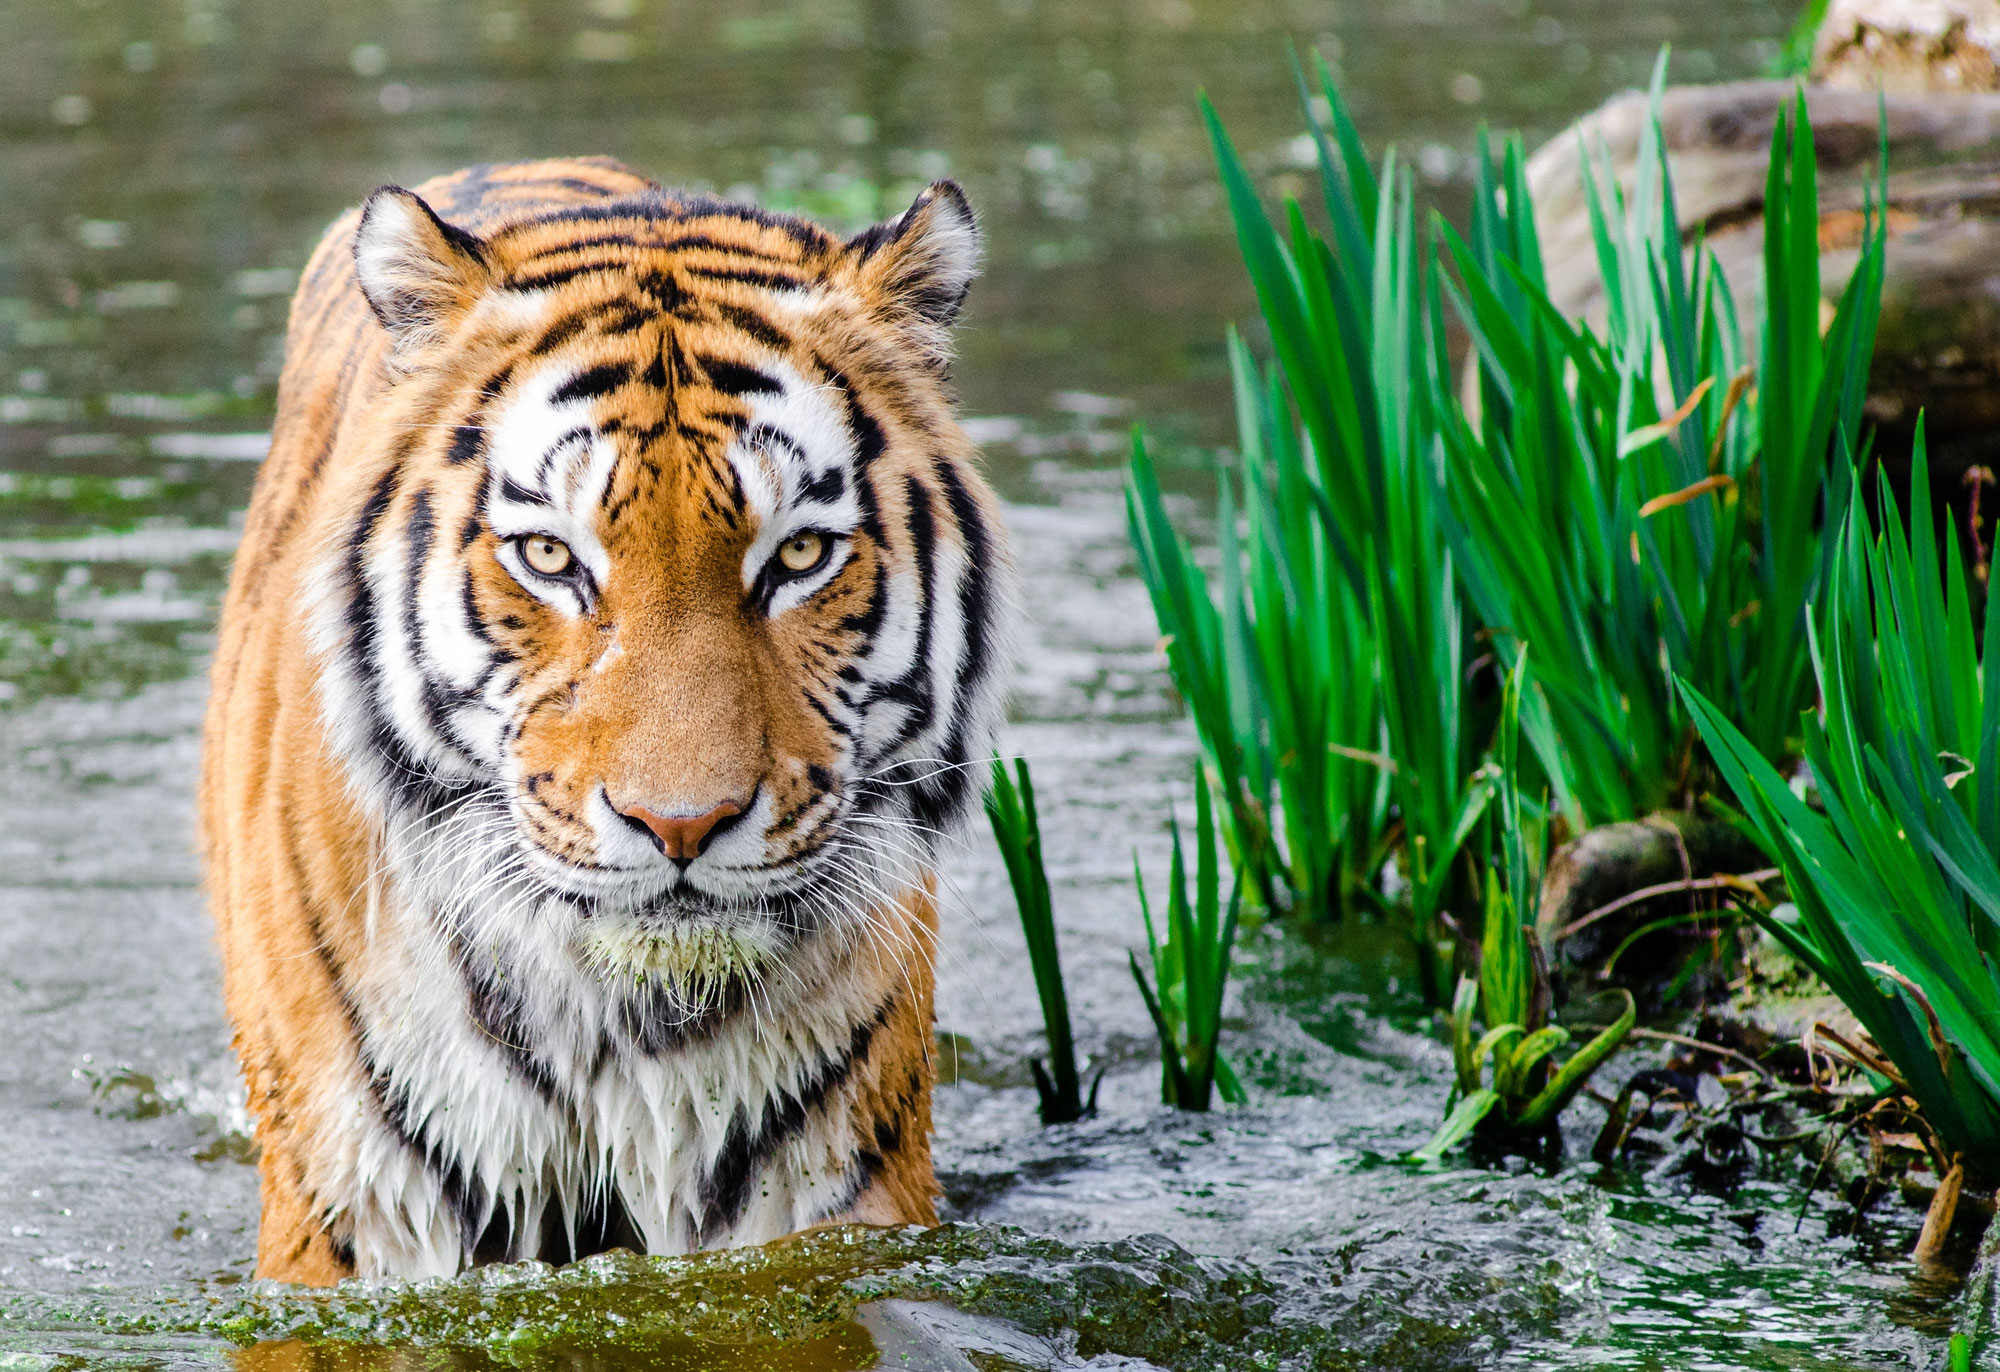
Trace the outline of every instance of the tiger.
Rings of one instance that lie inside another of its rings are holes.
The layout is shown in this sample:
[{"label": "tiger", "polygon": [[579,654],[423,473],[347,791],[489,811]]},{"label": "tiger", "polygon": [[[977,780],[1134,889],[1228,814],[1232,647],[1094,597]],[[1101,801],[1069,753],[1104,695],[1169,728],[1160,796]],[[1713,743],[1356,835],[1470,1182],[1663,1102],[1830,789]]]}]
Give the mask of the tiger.
[{"label": "tiger", "polygon": [[570,1261],[619,1248],[657,1255],[756,1244],[827,1224],[935,1224],[931,1113],[940,854],[966,818],[999,720],[1017,590],[1000,508],[956,411],[952,331],[979,265],[982,235],[961,187],[938,180],[899,215],[845,239],[801,217],[662,186],[612,160],[580,157],[484,166],[374,193],[326,230],[295,289],[269,451],[256,478],[219,619],[203,745],[198,824],[227,1010],[260,1152],[259,1278],[316,1286],[355,1277],[445,1278],[486,1262]]}]

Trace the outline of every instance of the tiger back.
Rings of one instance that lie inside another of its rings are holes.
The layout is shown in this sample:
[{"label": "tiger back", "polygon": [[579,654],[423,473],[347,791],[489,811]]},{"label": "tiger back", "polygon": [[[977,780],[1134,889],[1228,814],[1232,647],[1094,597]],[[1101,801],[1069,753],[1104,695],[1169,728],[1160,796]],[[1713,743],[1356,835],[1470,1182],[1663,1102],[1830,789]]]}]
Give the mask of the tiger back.
[{"label": "tiger back", "polygon": [[573,159],[471,169],[406,191],[387,187],[329,229],[294,299],[271,451],[258,478],[222,617],[204,749],[200,821],[227,1003],[262,1154],[258,1276],[318,1284],[360,1275],[437,1276],[491,1260],[562,1260],[618,1246],[659,1253],[752,1243],[832,1221],[931,1222],[935,1187],[929,1154],[936,850],[965,816],[998,713],[1013,581],[1003,528],[952,407],[948,334],[977,265],[978,229],[956,185],[935,183],[903,214],[848,241],[792,217],[667,191],[608,160]]}]

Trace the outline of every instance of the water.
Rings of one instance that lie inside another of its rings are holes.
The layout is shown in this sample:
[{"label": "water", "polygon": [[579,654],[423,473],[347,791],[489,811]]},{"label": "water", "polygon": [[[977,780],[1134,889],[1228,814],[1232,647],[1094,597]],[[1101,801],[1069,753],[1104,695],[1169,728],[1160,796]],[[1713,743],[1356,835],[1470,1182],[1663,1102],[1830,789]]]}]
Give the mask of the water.
[{"label": "water", "polygon": [[[1298,176],[1284,36],[1327,51],[1372,142],[1395,138],[1441,206],[1457,205],[1476,120],[1542,137],[1645,71],[1664,40],[1688,80],[1754,73],[1791,15],[1742,0],[1421,4],[817,0],[728,7],[636,0],[559,3],[15,0],[0,11],[0,718],[0,1368],[213,1366],[241,1342],[246,1367],[859,1368],[886,1354],[910,1367],[1917,1368],[1935,1361],[1954,1307],[1902,1261],[1916,1216],[1890,1205],[1860,1225],[1828,1195],[1806,1204],[1792,1167],[1718,1186],[1639,1170],[1413,1169],[1395,1160],[1434,1126],[1449,1072],[1392,941],[1364,929],[1321,940],[1252,932],[1227,1041],[1253,1086],[1250,1106],[1197,1119],[1160,1108],[1147,1026],[1123,961],[1137,934],[1129,867],[1164,868],[1164,801],[1187,803],[1191,734],[1164,689],[1147,605],[1124,552],[1115,474],[1132,417],[1160,432],[1181,489],[1198,492],[1200,452],[1227,432],[1222,322],[1249,314],[1191,98],[1204,85],[1274,187]],[[1011,513],[1034,608],[1006,745],[1035,759],[1080,1039],[1106,1074],[1098,1119],[1041,1131],[1022,1061],[1038,1044],[1037,1012],[1001,872],[979,841],[953,862],[939,1012],[960,1080],[939,1091],[937,1157],[953,1227],[928,1235],[836,1234],[695,1262],[603,1259],[560,1274],[496,1271],[437,1289],[297,1297],[248,1286],[257,1198],[189,837],[204,654],[271,403],[291,279],[325,221],[384,180],[409,182],[475,160],[581,151],[614,153],[665,180],[735,192],[858,228],[942,173],[962,178],[984,218],[991,254],[962,335],[961,389]],[[1572,1111],[1572,1153],[1600,1112]]]}]

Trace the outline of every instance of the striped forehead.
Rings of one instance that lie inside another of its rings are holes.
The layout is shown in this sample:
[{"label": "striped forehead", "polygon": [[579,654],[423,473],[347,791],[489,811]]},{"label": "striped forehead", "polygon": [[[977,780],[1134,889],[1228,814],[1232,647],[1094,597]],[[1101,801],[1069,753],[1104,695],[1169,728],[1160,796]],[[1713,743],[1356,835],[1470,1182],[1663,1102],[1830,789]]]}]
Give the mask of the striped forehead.
[{"label": "striped forehead", "polygon": [[496,534],[504,538],[539,532],[562,538],[600,580],[606,574],[608,561],[597,534],[598,517],[619,462],[618,448],[598,427],[593,416],[597,392],[588,382],[590,367],[573,363],[549,365],[517,385],[487,424],[487,518]]},{"label": "striped forehead", "polygon": [[[600,424],[599,397],[630,379],[627,365],[574,360],[553,362],[522,379],[487,421],[488,513],[500,535],[544,531],[564,538],[581,552],[596,547],[601,513],[624,503],[618,496],[620,464],[637,456],[622,452],[612,433],[680,433],[677,456],[654,448],[645,460],[689,464],[685,472],[666,471],[662,491],[692,490],[711,468],[760,544],[805,526],[848,533],[861,522],[857,439],[848,422],[845,391],[808,377],[789,361],[770,353],[730,362],[695,354],[709,391],[732,398],[724,412],[696,416],[634,415]],[[697,405],[700,392],[679,386],[670,391],[640,388],[641,404]]]},{"label": "striped forehead", "polygon": [[846,420],[842,392],[829,385],[810,381],[788,362],[770,358],[754,368],[758,384],[742,393],[749,415],[725,455],[736,476],[746,510],[760,529],[810,526],[848,533],[859,520],[857,441]]}]

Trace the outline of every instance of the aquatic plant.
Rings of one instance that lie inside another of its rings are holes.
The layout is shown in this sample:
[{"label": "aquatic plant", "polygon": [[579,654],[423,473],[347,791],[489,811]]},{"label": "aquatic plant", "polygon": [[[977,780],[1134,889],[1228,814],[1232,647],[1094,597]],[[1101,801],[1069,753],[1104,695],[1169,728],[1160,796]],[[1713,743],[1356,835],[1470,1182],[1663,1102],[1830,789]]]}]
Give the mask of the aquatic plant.
[{"label": "aquatic plant", "polygon": [[[1308,110],[1329,234],[1317,234],[1291,200],[1281,236],[1211,107],[1204,105],[1240,249],[1270,335],[1274,362],[1262,366],[1232,331],[1239,460],[1219,481],[1216,572],[1205,574],[1168,517],[1143,439],[1135,438],[1126,495],[1132,539],[1164,638],[1169,667],[1196,722],[1234,862],[1256,900],[1325,917],[1384,905],[1380,866],[1392,854],[1427,993],[1442,998],[1437,914],[1483,902],[1462,852],[1491,798],[1476,765],[1485,726],[1467,682],[1468,645],[1487,639],[1503,671],[1533,642],[1539,664],[1521,728],[1571,830],[1689,802],[1714,782],[1672,678],[1694,681],[1775,761],[1796,753],[1796,715],[1811,695],[1804,608],[1826,572],[1821,510],[1836,523],[1848,500],[1881,288],[1882,219],[1866,215],[1859,263],[1822,338],[1814,160],[1802,98],[1774,129],[1766,199],[1762,345],[1747,366],[1731,295],[1711,252],[1686,263],[1657,109],[1644,134],[1630,198],[1605,167],[1584,175],[1608,315],[1602,327],[1567,322],[1549,298],[1519,141],[1481,159],[1468,231],[1417,232],[1409,179],[1390,154],[1377,178],[1323,64],[1324,123]],[[1464,396],[1444,349],[1446,299],[1467,327],[1474,361]]]},{"label": "aquatic plant", "polygon": [[1793,905],[1753,914],[1789,951],[1827,983],[1868,1031],[1873,1048],[1820,1033],[1922,1106],[1940,1179],[1956,1164],[1989,1184],[2000,1175],[2000,860],[2000,599],[1987,596],[1982,637],[1975,639],[1969,590],[1954,528],[1938,547],[1921,424],[1913,459],[1912,518],[1906,528],[1886,478],[1881,482],[1879,530],[1857,501],[1838,527],[1832,570],[1810,637],[1825,719],[1804,716],[1805,753],[1820,806],[1811,805],[1730,717],[1690,682],[1680,688],[1726,782],[1786,878]]},{"label": "aquatic plant", "polygon": [[1777,78],[1804,77],[1809,73],[1818,33],[1825,20],[1830,0],[1807,0],[1788,31],[1779,49],[1766,65],[1765,76]]},{"label": "aquatic plant", "polygon": [[1517,1141],[1549,1135],[1558,1116],[1636,1024],[1636,1006],[1629,992],[1617,990],[1625,1005],[1619,1016],[1564,1062],[1553,1056],[1572,1038],[1569,1029],[1549,1022],[1552,998],[1548,959],[1529,923],[1537,902],[1545,852],[1547,817],[1532,815],[1518,785],[1517,751],[1526,662],[1524,652],[1508,677],[1496,743],[1498,863],[1486,872],[1480,957],[1477,974],[1459,978],[1450,1018],[1455,1074],[1453,1098],[1441,1127],[1412,1157],[1433,1161],[1478,1129]]},{"label": "aquatic plant", "polygon": [[1026,941],[1041,1008],[1049,1050],[1049,1067],[1038,1058],[1029,1059],[1040,1101],[1040,1116],[1045,1125],[1074,1121],[1095,1110],[1096,1085],[1087,1104],[1083,1101],[1054,921],[1052,899],[1044,865],[1033,783],[1026,759],[1015,759],[1012,777],[997,755],[991,761],[991,783],[985,797],[985,809],[1009,875]]},{"label": "aquatic plant", "polygon": [[1731,297],[1713,254],[1701,250],[1689,274],[1656,107],[1666,74],[1664,53],[1653,78],[1654,115],[1643,132],[1629,201],[1607,166],[1584,174],[1608,317],[1603,335],[1566,321],[1548,298],[1519,143],[1509,143],[1500,165],[1482,155],[1468,240],[1440,222],[1443,251],[1457,276],[1444,289],[1469,332],[1477,371],[1477,407],[1438,406],[1449,499],[1441,507],[1460,579],[1505,663],[1535,645],[1537,699],[1523,705],[1526,734],[1574,826],[1632,818],[1698,794],[1707,779],[1672,678],[1691,680],[1773,761],[1794,750],[1797,714],[1812,698],[1804,616],[1828,561],[1822,527],[1837,527],[1849,496],[1881,289],[1883,220],[1868,214],[1859,262],[1822,337],[1817,200],[1811,135],[1803,94],[1773,129],[1764,208],[1764,318],[1757,362],[1745,367]]},{"label": "aquatic plant", "polygon": [[1232,853],[1268,903],[1283,895],[1320,917],[1382,903],[1374,880],[1387,853],[1401,846],[1413,934],[1427,952],[1457,852],[1486,795],[1468,784],[1474,747],[1462,693],[1466,626],[1437,515],[1432,405],[1448,371],[1428,250],[1418,237],[1410,176],[1389,154],[1378,179],[1323,62],[1316,70],[1327,122],[1317,119],[1303,71],[1297,71],[1332,241],[1311,229],[1296,201],[1287,202],[1281,237],[1211,105],[1202,102],[1237,236],[1277,357],[1261,368],[1233,329],[1228,337],[1238,420],[1240,471],[1223,473],[1218,504],[1219,602],[1166,516],[1143,441],[1135,441],[1127,494],[1133,540],[1167,645],[1168,663],[1193,714],[1223,799]]},{"label": "aquatic plant", "polygon": [[1144,880],[1135,863],[1134,876],[1147,936],[1153,978],[1150,982],[1135,953],[1128,954],[1131,970],[1156,1030],[1161,1053],[1163,1101],[1188,1111],[1207,1111],[1218,1088],[1226,1102],[1241,1103],[1246,1097],[1236,1075],[1218,1048],[1222,1007],[1242,901],[1242,882],[1235,882],[1225,909],[1220,894],[1220,868],[1215,820],[1205,778],[1196,770],[1196,862],[1194,895],[1190,899],[1178,820],[1172,818],[1172,856],[1163,929],[1157,934]]}]

